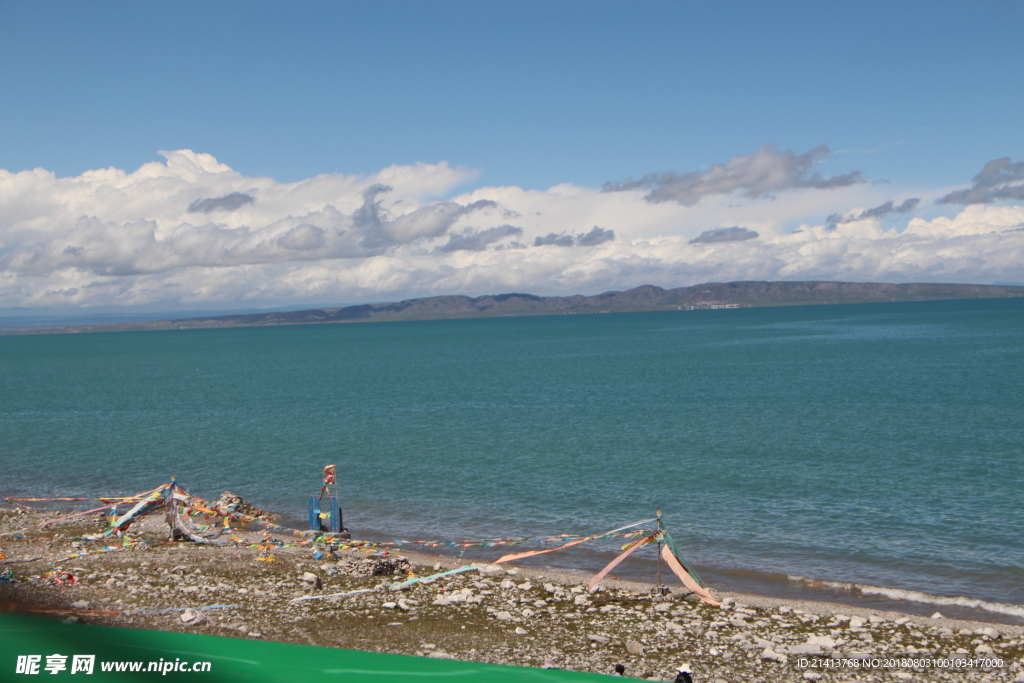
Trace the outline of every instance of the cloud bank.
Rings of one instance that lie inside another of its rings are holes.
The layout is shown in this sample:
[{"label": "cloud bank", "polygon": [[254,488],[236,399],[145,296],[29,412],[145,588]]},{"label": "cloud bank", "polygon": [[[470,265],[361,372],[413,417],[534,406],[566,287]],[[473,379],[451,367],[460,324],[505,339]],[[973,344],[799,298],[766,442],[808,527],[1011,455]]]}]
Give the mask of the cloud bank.
[{"label": "cloud bank", "polygon": [[705,231],[688,242],[691,244],[741,241],[758,238],[759,234],[755,231],[742,227],[735,226],[731,227],[719,228]]},{"label": "cloud bank", "polygon": [[651,203],[673,201],[686,206],[693,206],[707,196],[737,193],[750,198],[762,197],[776,192],[804,188],[827,189],[845,187],[865,181],[859,171],[827,178],[812,170],[829,154],[828,146],[820,145],[799,156],[791,151],[780,151],[771,145],[765,145],[751,155],[734,157],[724,164],[716,164],[706,171],[685,173],[663,172],[646,175],[639,180],[627,179],[623,181],[606,183],[601,189],[606,192],[612,192],[642,189],[650,190],[644,198]]},{"label": "cloud bank", "polygon": [[909,198],[897,206],[892,199],[879,206],[844,216],[838,213],[829,215],[826,219],[826,224],[829,229],[835,229],[836,225],[871,219],[881,219],[893,214],[900,215],[910,213],[920,204],[920,198]]},{"label": "cloud bank", "polygon": [[973,204],[982,203],[986,204],[1008,200],[1024,200],[1024,162],[1013,163],[1009,157],[991,160],[974,178],[970,188],[949,193],[936,201],[940,204]]},{"label": "cloud bank", "polygon": [[579,246],[595,246],[615,239],[614,230],[604,229],[595,225],[588,233],[584,234],[571,235],[564,232],[560,233],[550,233],[544,236],[537,236],[534,241],[534,246],[542,246],[551,245],[564,247]]},{"label": "cloud bank", "polygon": [[238,192],[234,192],[225,196],[217,198],[212,198],[198,199],[190,203],[187,210],[191,213],[210,213],[216,211],[233,211],[255,201],[254,197],[244,193]]},{"label": "cloud bank", "polygon": [[690,173],[658,174],[597,189],[565,184],[542,190],[486,186],[452,196],[453,190],[475,178],[472,170],[441,163],[393,166],[365,176],[325,174],[291,184],[242,175],[211,156],[186,150],[162,153],[166,161],[147,163],[132,173],[109,167],[62,179],[42,169],[13,173],[0,170],[0,308],[114,305],[162,307],[265,306],[307,302],[344,304],[448,293],[476,294],[524,291],[540,294],[592,293],[650,283],[668,287],[737,279],[962,282],[1024,282],[1024,207],[1016,203],[1024,167],[1005,158],[989,162],[968,188],[915,192],[941,206],[967,203],[952,216],[915,217],[922,204],[916,196],[897,202],[881,194],[898,188],[865,183],[859,172],[826,177],[812,170],[826,152],[823,146],[800,155],[765,146],[753,154]]}]

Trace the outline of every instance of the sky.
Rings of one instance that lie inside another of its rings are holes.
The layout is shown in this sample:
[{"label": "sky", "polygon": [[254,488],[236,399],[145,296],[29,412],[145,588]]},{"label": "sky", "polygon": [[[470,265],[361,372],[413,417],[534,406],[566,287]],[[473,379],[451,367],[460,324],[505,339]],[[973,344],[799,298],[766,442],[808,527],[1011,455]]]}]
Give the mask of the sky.
[{"label": "sky", "polygon": [[589,294],[647,284],[669,287],[734,280],[1024,283],[1024,64],[1019,47],[1024,3],[581,2],[179,3],[0,3],[0,311],[237,309],[347,304],[443,294]]}]

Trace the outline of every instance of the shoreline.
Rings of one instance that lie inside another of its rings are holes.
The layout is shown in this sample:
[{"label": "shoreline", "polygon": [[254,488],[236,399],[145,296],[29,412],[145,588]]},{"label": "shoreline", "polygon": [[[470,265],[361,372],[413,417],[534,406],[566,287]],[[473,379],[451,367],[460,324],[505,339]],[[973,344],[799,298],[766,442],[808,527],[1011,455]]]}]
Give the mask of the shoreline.
[{"label": "shoreline", "polygon": [[[925,626],[934,625],[941,620],[943,626],[954,628],[976,628],[980,625],[990,625],[1020,636],[1024,636],[1024,625],[977,619],[963,619],[945,616],[940,619],[934,619],[930,616],[897,610],[886,610],[873,607],[863,607],[836,601],[783,598],[735,591],[719,591],[712,588],[713,593],[723,600],[732,599],[754,607],[769,609],[787,606],[821,616],[839,613],[867,618],[870,614],[886,615],[895,619],[907,616],[909,622]],[[566,585],[586,586],[593,574],[549,568],[536,568],[509,563],[498,566],[516,569],[519,576],[537,580],[550,579]],[[464,565],[465,561],[457,558],[416,552],[401,552],[414,565],[427,568],[439,563],[443,569],[452,569]],[[656,582],[607,578],[601,582],[601,586],[642,593],[649,592],[657,586]],[[673,594],[682,594],[686,590],[678,585],[670,585]],[[931,612],[938,611],[932,606]]]},{"label": "shoreline", "polygon": [[[834,672],[797,666],[808,657],[856,660],[869,656],[938,657],[1000,661],[1004,666],[987,669],[980,680],[1024,681],[1024,626],[921,616],[828,602],[795,600],[722,592],[723,608],[690,599],[674,586],[669,596],[652,595],[650,583],[607,579],[593,595],[582,589],[591,576],[543,568],[475,563],[477,568],[394,590],[392,585],[406,580],[405,560],[418,577],[466,565],[470,561],[415,551],[339,551],[336,557],[314,558],[311,545],[276,546],[266,543],[267,533],[235,530],[236,545],[218,546],[166,541],[168,527],[155,515],[132,526],[132,538],[149,542],[101,553],[90,552],[102,544],[70,540],[98,528],[94,514],[37,531],[36,524],[58,514],[0,511],[0,572],[11,570],[16,583],[0,583],[0,601],[22,611],[45,610],[58,619],[105,625],[190,632],[526,666],[542,666],[549,658],[560,668],[609,673],[616,662],[626,665],[627,676],[670,681],[679,662],[690,662],[700,681],[834,679]],[[964,670],[903,669],[916,680],[963,680]],[[77,580],[60,587],[46,573],[54,560],[83,551],[58,565]],[[876,671],[858,680],[893,681],[893,671]],[[33,532],[31,538],[17,539],[10,533],[21,527]]]},{"label": "shoreline", "polygon": [[[845,581],[837,581],[803,577],[790,577],[784,585],[787,594],[774,594],[769,591],[746,590],[734,585],[724,589],[715,576],[729,572],[720,568],[696,565],[697,571],[717,593],[726,596],[742,596],[746,599],[772,601],[780,603],[819,603],[852,610],[890,612],[928,618],[937,611],[949,618],[964,622],[990,623],[1024,628],[1024,616],[956,603],[956,601],[978,602],[1005,608],[1024,608],[1020,605],[960,596],[946,596],[928,593],[914,589],[895,589]],[[616,574],[623,577],[624,582],[632,585],[654,587],[657,582],[652,578],[655,574],[653,560],[633,556],[627,563],[616,568]],[[578,568],[538,563],[528,560],[524,563],[509,563],[521,572],[535,572],[573,577],[587,581],[606,562],[611,560],[608,556],[588,570]],[[431,552],[396,550],[410,557],[414,555],[422,557],[425,564],[432,558],[444,561],[460,561],[450,556]],[[683,589],[679,581],[663,567],[663,582],[674,589]],[[491,563],[494,558],[468,553],[463,562]],[[918,600],[888,597],[890,593],[904,593],[925,595],[928,600]],[[637,569],[638,560],[650,566]],[[769,578],[779,574],[762,573]],[[727,583],[735,584],[741,582],[733,580]]]}]

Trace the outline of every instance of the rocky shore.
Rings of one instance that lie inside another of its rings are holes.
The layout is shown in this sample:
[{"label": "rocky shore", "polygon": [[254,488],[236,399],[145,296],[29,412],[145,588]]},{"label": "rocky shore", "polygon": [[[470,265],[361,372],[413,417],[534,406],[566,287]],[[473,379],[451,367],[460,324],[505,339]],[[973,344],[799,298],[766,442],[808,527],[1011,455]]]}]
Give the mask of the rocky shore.
[{"label": "rocky shore", "polygon": [[904,615],[819,602],[785,601],[749,595],[722,594],[723,606],[711,607],[673,587],[666,596],[644,584],[607,580],[594,595],[585,591],[587,577],[489,564],[398,588],[409,579],[461,567],[460,561],[415,553],[379,554],[297,544],[291,537],[268,538],[266,532],[235,530],[232,545],[219,546],[167,541],[168,529],[156,515],[131,528],[131,538],[142,542],[123,548],[110,543],[75,540],[98,529],[96,516],[80,517],[40,529],[39,523],[62,514],[8,507],[0,509],[0,600],[4,609],[40,612],[65,621],[175,631],[537,667],[546,666],[610,674],[616,664],[624,664],[627,677],[673,681],[677,665],[689,662],[695,682],[765,681],[992,681],[1024,683],[1024,627]]}]

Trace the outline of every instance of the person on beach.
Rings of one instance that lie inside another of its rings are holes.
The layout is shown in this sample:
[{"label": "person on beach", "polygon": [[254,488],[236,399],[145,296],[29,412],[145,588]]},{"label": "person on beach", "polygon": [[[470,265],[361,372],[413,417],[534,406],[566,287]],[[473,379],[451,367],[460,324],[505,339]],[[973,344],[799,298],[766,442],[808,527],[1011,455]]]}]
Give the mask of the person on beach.
[{"label": "person on beach", "polygon": [[624,676],[625,671],[625,667],[621,663],[614,666],[614,672],[611,676],[620,677]]},{"label": "person on beach", "polygon": [[683,663],[677,667],[677,674],[674,680],[675,683],[693,683],[693,680],[691,676],[691,669],[689,663]]}]

